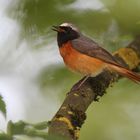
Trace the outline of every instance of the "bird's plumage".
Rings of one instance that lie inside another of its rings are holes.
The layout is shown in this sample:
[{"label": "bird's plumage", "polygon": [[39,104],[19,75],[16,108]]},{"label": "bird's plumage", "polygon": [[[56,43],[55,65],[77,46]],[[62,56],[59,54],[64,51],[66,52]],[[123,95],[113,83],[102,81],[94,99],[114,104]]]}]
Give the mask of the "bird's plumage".
[{"label": "bird's plumage", "polygon": [[117,63],[117,62],[113,56],[107,51],[103,48],[101,47],[95,42],[89,38],[85,36],[81,35],[80,37],[71,41],[72,43],[72,47],[78,51],[82,53],[91,57],[94,57],[103,61],[110,63]]}]

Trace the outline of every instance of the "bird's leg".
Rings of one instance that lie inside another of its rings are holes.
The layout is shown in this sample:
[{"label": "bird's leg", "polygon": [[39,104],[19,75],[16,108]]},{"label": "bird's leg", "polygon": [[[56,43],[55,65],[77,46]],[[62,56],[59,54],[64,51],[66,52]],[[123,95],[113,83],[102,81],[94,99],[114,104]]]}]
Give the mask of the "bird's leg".
[{"label": "bird's leg", "polygon": [[86,76],[73,87],[72,90],[74,90],[74,91],[79,89],[85,82],[90,76],[88,75]]},{"label": "bird's leg", "polygon": [[81,80],[83,81],[80,81],[79,85],[78,83],[78,88],[80,88],[90,76],[88,75],[86,76]]}]

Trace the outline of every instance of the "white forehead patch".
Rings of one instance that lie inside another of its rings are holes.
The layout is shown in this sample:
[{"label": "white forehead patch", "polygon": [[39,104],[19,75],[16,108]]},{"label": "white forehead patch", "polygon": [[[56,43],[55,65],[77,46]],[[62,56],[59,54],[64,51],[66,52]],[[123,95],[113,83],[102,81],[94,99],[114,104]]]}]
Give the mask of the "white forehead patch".
[{"label": "white forehead patch", "polygon": [[65,27],[70,26],[72,25],[69,23],[63,23],[59,26],[67,26]]},{"label": "white forehead patch", "polygon": [[67,27],[71,27],[73,30],[78,31],[79,31],[77,27],[74,25],[70,23],[63,23],[59,26]]}]

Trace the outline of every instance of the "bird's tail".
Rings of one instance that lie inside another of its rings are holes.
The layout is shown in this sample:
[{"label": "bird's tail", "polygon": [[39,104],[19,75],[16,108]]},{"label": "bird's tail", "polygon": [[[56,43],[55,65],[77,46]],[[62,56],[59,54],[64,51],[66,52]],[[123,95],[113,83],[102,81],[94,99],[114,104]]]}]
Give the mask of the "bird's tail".
[{"label": "bird's tail", "polygon": [[139,84],[140,84],[140,75],[134,72],[132,72],[132,71],[122,67],[118,65],[119,66],[110,64],[110,68],[115,71],[119,74],[130,79],[131,80]]}]

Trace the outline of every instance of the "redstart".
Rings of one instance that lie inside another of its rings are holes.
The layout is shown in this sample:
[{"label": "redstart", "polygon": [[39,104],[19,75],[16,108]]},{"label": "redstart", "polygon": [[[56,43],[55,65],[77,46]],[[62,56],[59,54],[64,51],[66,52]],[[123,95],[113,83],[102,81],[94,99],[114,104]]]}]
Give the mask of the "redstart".
[{"label": "redstart", "polygon": [[53,26],[53,30],[57,32],[57,40],[59,48],[60,53],[64,61],[64,62],[69,69],[75,72],[77,72],[82,74],[87,77],[82,81],[81,85],[88,77],[94,77],[101,73],[104,69],[108,69],[116,72],[122,76],[126,77],[135,82],[140,83],[140,75],[137,74],[131,71],[124,67],[116,61],[114,57],[106,50],[98,45],[96,42],[89,38],[85,36],[81,33],[77,27],[70,23],[64,23],[59,26]]}]

